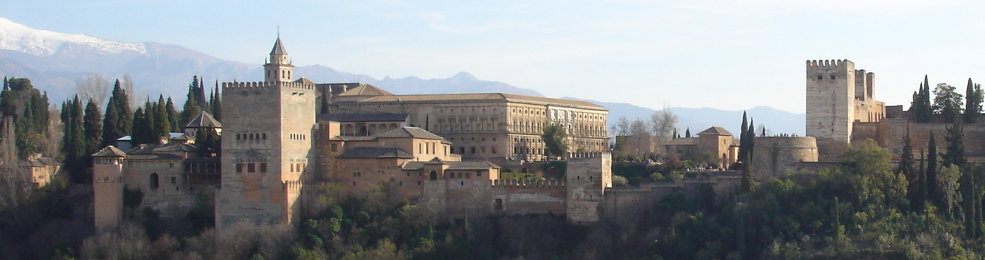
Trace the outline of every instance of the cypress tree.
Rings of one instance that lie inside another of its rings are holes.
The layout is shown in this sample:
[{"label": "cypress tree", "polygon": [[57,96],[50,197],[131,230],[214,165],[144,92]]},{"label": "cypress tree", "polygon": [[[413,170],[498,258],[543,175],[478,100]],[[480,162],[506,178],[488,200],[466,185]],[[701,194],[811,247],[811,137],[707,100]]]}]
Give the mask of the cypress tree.
[{"label": "cypress tree", "polygon": [[688,127],[687,129],[686,127],[685,137],[687,138],[691,138],[691,134]]},{"label": "cypress tree", "polygon": [[84,126],[86,146],[85,154],[94,154],[100,147],[100,140],[102,132],[102,120],[98,106],[94,102],[93,100],[89,100],[86,106],[84,114]]},{"label": "cypress tree", "polygon": [[925,166],[925,154],[923,150],[920,151],[921,157],[919,167],[919,184],[918,188],[919,188],[917,196],[919,199],[916,205],[916,209],[921,212],[925,209],[928,197],[928,177],[926,174],[927,172]]},{"label": "cypress tree", "polygon": [[959,120],[946,128],[945,139],[947,143],[946,152],[942,157],[942,166],[953,165],[963,167],[967,161],[967,159],[964,154],[963,135],[963,125]]},{"label": "cypress tree", "polygon": [[154,115],[155,131],[155,136],[162,138],[168,138],[170,133],[171,127],[165,100],[164,101],[163,95],[160,95],[158,102],[155,103]]},{"label": "cypress tree", "polygon": [[919,177],[913,168],[913,152],[911,139],[909,135],[909,131],[908,130],[903,139],[903,148],[900,155],[900,160],[898,172],[903,174],[908,179],[908,193],[910,197],[911,204],[916,208],[921,202],[922,198],[919,197],[919,190],[921,189],[919,183]]},{"label": "cypress tree", "polygon": [[749,148],[747,152],[748,159],[752,160],[754,154],[755,146],[755,128],[754,119],[750,119],[750,123],[747,130],[747,137],[749,140],[747,144]]},{"label": "cypress tree", "polygon": [[937,171],[938,167],[937,162],[937,150],[936,146],[935,137],[931,132],[928,144],[927,164],[926,173],[927,181],[928,199],[940,208],[944,208],[939,206],[940,199],[940,195],[938,191],[937,178]]},{"label": "cypress tree", "polygon": [[979,85],[974,84],[971,78],[969,78],[966,89],[966,93],[965,98],[966,98],[965,107],[964,121],[967,123],[974,123],[978,121],[978,117],[982,110],[982,103],[985,98]]},{"label": "cypress tree", "polygon": [[150,123],[147,122],[143,108],[138,107],[133,116],[133,124],[131,132],[131,141],[134,146],[142,144],[148,143],[147,138]]},{"label": "cypress tree", "polygon": [[103,123],[102,146],[114,144],[117,139],[130,134],[133,127],[133,115],[130,111],[128,95],[122,87],[120,81],[117,79],[106,109]]},{"label": "cypress tree", "polygon": [[217,121],[221,122],[221,94],[219,90],[219,85],[218,81],[216,81],[216,85],[213,94],[214,97],[211,103],[212,109],[212,115]]},{"label": "cypress tree", "polygon": [[89,155],[85,153],[86,146],[85,139],[85,132],[83,120],[83,109],[81,103],[77,95],[73,99],[63,104],[63,111],[62,116],[64,120],[63,152],[65,156],[64,163],[68,171],[73,182],[78,183],[85,183],[89,180],[85,174],[87,172],[85,165]]},{"label": "cypress tree", "polygon": [[924,89],[922,97],[923,98],[922,103],[923,109],[922,113],[923,113],[922,117],[924,118],[924,122],[930,122],[932,118],[933,113],[932,108],[931,97],[930,93],[931,93],[929,82],[927,75],[925,73],[924,85]]},{"label": "cypress tree", "polygon": [[179,122],[179,118],[180,114],[176,110],[172,101],[171,97],[168,97],[166,103],[166,109],[168,120],[170,127],[170,132],[183,132],[183,127],[185,122]]},{"label": "cypress tree", "polygon": [[198,80],[197,76],[193,76],[193,82],[189,85],[186,102],[184,103],[183,108],[181,115],[180,122],[188,122],[196,116],[201,112],[203,108],[199,106],[200,101],[199,101],[197,96],[198,90]]},{"label": "cypress tree", "polygon": [[739,137],[740,139],[740,144],[738,154],[738,160],[744,163],[748,161],[748,141],[746,132],[748,127],[746,111],[743,111]]}]

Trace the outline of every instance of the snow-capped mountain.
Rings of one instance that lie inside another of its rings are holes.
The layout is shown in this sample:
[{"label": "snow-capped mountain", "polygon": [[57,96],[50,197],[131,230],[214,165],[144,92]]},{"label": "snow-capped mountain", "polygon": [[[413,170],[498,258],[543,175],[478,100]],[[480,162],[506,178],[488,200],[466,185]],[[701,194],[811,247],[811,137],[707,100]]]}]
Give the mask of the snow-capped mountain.
[{"label": "snow-capped mountain", "polygon": [[124,52],[131,52],[142,54],[146,51],[144,44],[138,43],[131,43],[107,40],[101,39],[91,36],[79,34],[70,34],[37,29],[34,29],[2,17],[0,17],[0,49],[18,51],[37,56],[49,56],[53,55],[67,44],[83,46],[102,53],[117,54]]}]

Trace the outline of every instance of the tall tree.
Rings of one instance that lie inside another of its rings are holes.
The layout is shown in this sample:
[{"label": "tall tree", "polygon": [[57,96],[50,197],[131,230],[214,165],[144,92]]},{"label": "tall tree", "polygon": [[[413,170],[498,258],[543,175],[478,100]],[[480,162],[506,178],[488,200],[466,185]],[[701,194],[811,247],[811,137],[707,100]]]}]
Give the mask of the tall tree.
[{"label": "tall tree", "polygon": [[181,115],[180,122],[188,122],[196,116],[202,111],[202,107],[199,106],[200,102],[198,94],[199,88],[199,84],[197,76],[193,76],[193,80],[188,89],[187,98],[182,110]]},{"label": "tall tree", "polygon": [[221,111],[222,106],[221,101],[221,94],[219,90],[219,84],[217,80],[216,83],[215,88],[212,94],[213,96],[211,103],[210,101],[212,108],[212,115],[217,121],[221,122]]},{"label": "tall tree", "polygon": [[85,132],[83,119],[84,113],[81,103],[77,95],[73,99],[63,103],[62,116],[64,124],[63,146],[62,150],[65,157],[64,161],[65,167],[68,171],[73,182],[78,183],[85,183],[89,180],[86,175],[86,162],[89,156],[85,152],[86,147],[85,138]]},{"label": "tall tree", "polygon": [[176,111],[173,103],[171,97],[168,97],[166,103],[165,108],[166,106],[166,112],[170,128],[170,132],[183,132],[184,123],[188,122],[179,122],[180,113]]},{"label": "tall tree", "polygon": [[151,135],[151,123],[148,121],[146,116],[142,107],[138,107],[133,116],[133,123],[131,133],[131,141],[134,146],[139,144],[143,144],[150,143]]},{"label": "tall tree", "polygon": [[677,116],[671,112],[669,108],[665,106],[665,108],[659,111],[654,112],[651,116],[650,127],[652,132],[654,136],[667,139],[673,137],[672,132],[676,130]]},{"label": "tall tree", "polygon": [[164,95],[157,96],[157,103],[153,103],[154,109],[154,136],[160,138],[168,138],[171,132],[171,125],[168,118],[168,109],[164,100]]},{"label": "tall tree", "polygon": [[920,197],[920,191],[922,188],[919,183],[921,181],[918,173],[913,168],[914,161],[912,144],[908,128],[906,134],[903,139],[903,148],[899,156],[900,157],[900,161],[897,172],[906,177],[908,181],[908,195],[910,198],[910,203],[914,208],[918,208],[923,202],[924,198]]},{"label": "tall tree", "polygon": [[562,157],[566,155],[568,147],[565,141],[567,137],[566,131],[564,126],[560,124],[549,124],[543,130],[542,139],[545,143],[547,155],[551,157]]},{"label": "tall tree", "polygon": [[931,132],[928,144],[927,161],[926,175],[927,179],[928,199],[929,200],[940,208],[941,199],[939,191],[938,178],[937,173],[938,167],[937,158],[938,156],[935,138],[934,134]]},{"label": "tall tree", "polygon": [[96,152],[100,149],[100,140],[102,133],[102,118],[97,104],[93,100],[89,100],[86,106],[84,114],[84,127],[86,147],[85,154],[92,154]]},{"label": "tall tree", "polygon": [[119,138],[130,134],[133,127],[133,115],[130,110],[130,95],[121,84],[121,80],[117,79],[107,105],[104,118],[103,125],[102,142],[101,146],[112,145]]},{"label": "tall tree", "polygon": [[964,106],[963,100],[963,96],[955,91],[956,88],[945,83],[939,83],[934,91],[935,98],[934,99],[934,103],[932,107],[934,112],[941,115],[945,122],[952,123],[960,120],[960,115]]},{"label": "tall tree", "polygon": [[747,115],[746,111],[743,111],[739,137],[740,139],[740,144],[738,154],[738,160],[741,162],[748,162],[748,141],[746,137],[746,133],[748,126],[747,119]]},{"label": "tall tree", "polygon": [[979,114],[982,112],[983,99],[984,99],[982,90],[980,84],[974,84],[970,77],[967,84],[965,97],[966,99],[965,105],[964,120],[967,123],[973,123],[978,121]]},{"label": "tall tree", "polygon": [[960,120],[947,127],[945,134],[945,140],[947,143],[946,151],[942,158],[942,166],[952,165],[956,165],[959,167],[964,167],[967,160],[964,153],[965,151],[963,143],[963,138],[964,134],[963,131],[964,127]]}]

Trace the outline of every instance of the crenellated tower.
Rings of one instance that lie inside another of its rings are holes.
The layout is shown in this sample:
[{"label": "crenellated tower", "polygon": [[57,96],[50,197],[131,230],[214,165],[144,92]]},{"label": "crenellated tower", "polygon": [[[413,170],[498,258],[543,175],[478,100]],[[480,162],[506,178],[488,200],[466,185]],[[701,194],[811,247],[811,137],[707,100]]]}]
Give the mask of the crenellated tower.
[{"label": "crenellated tower", "polygon": [[808,60],[806,66],[806,135],[821,139],[827,139],[846,144],[850,141],[855,114],[854,102],[856,94],[855,84],[856,80],[855,64],[848,60]]},{"label": "crenellated tower", "polygon": [[316,85],[300,81],[291,81],[293,67],[290,63],[284,46],[278,36],[270,55],[270,61],[264,65],[266,76],[265,82],[228,82],[222,84],[223,137],[222,142],[222,187],[216,201],[216,227],[220,228],[238,222],[257,224],[291,223],[298,206],[298,201],[305,174],[314,171],[315,161],[312,149],[316,112]]}]

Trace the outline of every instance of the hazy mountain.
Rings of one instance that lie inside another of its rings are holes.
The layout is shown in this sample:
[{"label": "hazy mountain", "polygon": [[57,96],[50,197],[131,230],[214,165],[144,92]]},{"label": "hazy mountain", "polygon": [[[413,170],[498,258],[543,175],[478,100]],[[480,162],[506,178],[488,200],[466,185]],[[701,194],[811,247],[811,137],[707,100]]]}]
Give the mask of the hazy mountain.
[{"label": "hazy mountain", "polygon": [[[53,103],[57,104],[74,93],[75,81],[89,73],[97,73],[113,79],[129,73],[135,83],[138,97],[162,94],[172,97],[179,106],[183,103],[188,85],[193,75],[203,75],[209,87],[217,81],[253,81],[262,80],[262,64],[251,64],[224,60],[180,46],[150,42],[134,43],[107,40],[87,35],[61,33],[31,28],[0,17],[0,75],[30,78],[37,88],[47,91]],[[372,84],[397,94],[474,93],[487,93],[496,92],[543,96],[535,90],[520,88],[501,82],[480,80],[466,72],[460,72],[448,78],[438,79],[423,79],[415,77],[377,79],[367,75],[344,72],[320,65],[295,67],[295,75],[307,78],[315,82],[359,82]],[[681,131],[689,126],[694,133],[713,125],[721,125],[736,134],[742,112],[706,109],[671,108],[679,117]],[[766,125],[775,132],[792,133],[803,133],[803,115],[790,113],[765,107],[758,107],[750,110],[757,123]],[[610,124],[620,117],[635,118],[648,118],[654,110],[629,104],[593,101],[608,108]],[[267,50],[258,50],[257,58],[267,55]]]},{"label": "hazy mountain", "polygon": [[[733,111],[709,108],[669,108],[671,112],[678,116],[678,127],[682,137],[686,129],[690,129],[693,135],[712,126],[721,126],[736,135],[740,132],[742,111]],[[752,108],[746,111],[748,116],[752,117],[757,127],[762,124],[769,131],[775,133],[786,133],[804,135],[805,131],[805,115],[780,110],[763,106]],[[614,103],[583,99],[579,99],[589,101],[604,106],[609,109],[608,122],[611,128],[619,118],[624,117],[631,121],[637,119],[649,121],[650,116],[657,110],[626,103]],[[565,98],[569,100],[578,98]]]}]

